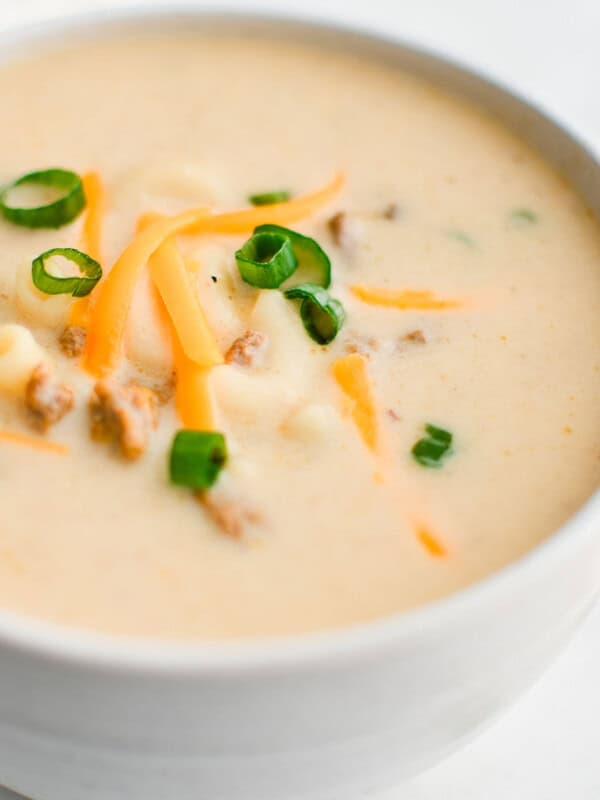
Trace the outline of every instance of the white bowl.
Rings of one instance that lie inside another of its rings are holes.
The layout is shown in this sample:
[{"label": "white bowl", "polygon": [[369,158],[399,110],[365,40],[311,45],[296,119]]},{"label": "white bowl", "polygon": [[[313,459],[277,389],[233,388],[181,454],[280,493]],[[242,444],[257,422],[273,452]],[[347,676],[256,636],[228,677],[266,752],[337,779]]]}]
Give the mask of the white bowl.
[{"label": "white bowl", "polygon": [[[119,640],[6,614],[0,615],[0,783],[39,800],[314,800],[322,798],[351,800],[426,768],[460,745],[519,695],[559,651],[591,605],[600,585],[600,494],[596,494],[559,532],[520,560],[489,578],[445,600],[369,624],[343,630],[278,640],[223,644],[173,644]],[[439,58],[389,41],[339,28],[273,19],[194,14],[178,15],[177,24],[265,30],[352,50],[402,66],[485,105],[533,143],[570,178],[593,209],[600,211],[600,168],[593,154],[532,106],[487,81]],[[0,40],[0,56],[6,57],[42,38],[74,33],[89,37],[102,27],[175,24],[165,17],[141,11],[131,17],[105,15],[12,31]]]}]

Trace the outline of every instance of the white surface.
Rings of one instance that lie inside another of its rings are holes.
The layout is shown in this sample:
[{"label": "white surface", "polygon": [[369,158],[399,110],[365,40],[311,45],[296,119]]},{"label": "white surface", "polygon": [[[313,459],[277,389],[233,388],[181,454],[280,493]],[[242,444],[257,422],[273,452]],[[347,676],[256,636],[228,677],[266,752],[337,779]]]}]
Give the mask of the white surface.
[{"label": "white surface", "polygon": [[[600,24],[599,0],[518,0],[429,0],[409,1],[303,0],[303,11],[322,18],[341,19],[439,48],[499,77],[537,99],[600,144],[600,51],[596,42]],[[557,800],[596,800],[600,795],[600,762],[597,751],[600,697],[600,609],[596,610],[567,652],[522,702],[472,745],[443,764],[379,800]],[[0,0],[0,27],[69,11],[118,5],[102,0]],[[204,6],[292,11],[292,4],[281,0],[239,2],[204,2]],[[120,0],[119,8],[137,3]],[[13,796],[0,790],[0,800]]]}]

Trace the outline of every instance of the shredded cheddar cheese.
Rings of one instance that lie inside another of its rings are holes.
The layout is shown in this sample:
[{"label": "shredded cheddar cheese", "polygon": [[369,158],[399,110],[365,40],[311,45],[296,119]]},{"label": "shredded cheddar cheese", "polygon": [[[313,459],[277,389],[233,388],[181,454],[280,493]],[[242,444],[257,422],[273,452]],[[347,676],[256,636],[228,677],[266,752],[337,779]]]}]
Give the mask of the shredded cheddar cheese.
[{"label": "shredded cheddar cheese", "polygon": [[106,191],[100,175],[96,172],[89,172],[82,177],[84,192],[86,199],[86,213],[84,217],[82,234],[85,252],[97,261],[102,262],[102,250],[101,246],[102,226],[106,203]]},{"label": "shredded cheddar cheese", "polygon": [[143,266],[167,238],[179,233],[236,233],[250,231],[257,225],[268,222],[292,222],[312,213],[320,206],[330,201],[343,185],[343,177],[340,173],[329,185],[317,192],[290,201],[269,206],[255,207],[236,212],[214,215],[206,208],[193,209],[172,217],[156,220],[138,234],[119,257],[108,275],[101,283],[97,300],[92,309],[84,358],[84,366],[92,375],[103,375],[115,368],[120,355],[128,315],[137,281]]},{"label": "shredded cheddar cheese", "polygon": [[151,278],[159,292],[172,321],[179,341],[187,357],[201,367],[209,367],[222,363],[223,358],[199,300],[195,286],[181,254],[174,240],[167,240],[152,256],[148,264]]},{"label": "shredded cheddar cheese", "polygon": [[447,551],[443,543],[426,528],[420,525],[416,530],[416,535],[418,540],[428,553],[435,558],[441,558],[447,556]]},{"label": "shredded cheddar cheese", "polygon": [[251,232],[255,227],[264,224],[272,224],[285,225],[299,221],[313,214],[323,206],[331,202],[341,189],[345,179],[343,173],[338,173],[331,182],[316,192],[294,198],[288,201],[262,206],[258,206],[227,213],[218,214],[199,220],[188,228],[187,233],[193,234],[202,233],[210,233],[231,234]]},{"label": "shredded cheddar cheese", "polygon": [[[106,197],[105,187],[100,176],[97,172],[89,172],[82,177],[82,182],[86,199],[86,212],[84,217],[82,235],[82,248],[85,253],[102,264],[101,239],[103,218],[105,213]],[[86,327],[88,321],[90,305],[90,296],[76,299],[69,310],[69,325]]]},{"label": "shredded cheddar cheese", "polygon": [[464,301],[455,299],[437,299],[432,291],[400,290],[359,285],[353,285],[351,289],[352,294],[362,301],[369,304],[402,310],[418,310],[431,311],[446,310],[462,308],[466,305]]},{"label": "shredded cheddar cheese", "polygon": [[109,273],[100,285],[98,297],[91,314],[84,358],[84,366],[93,375],[103,375],[114,369],[121,353],[122,342],[135,288],[141,271],[152,255],[168,237],[184,229],[199,219],[209,214],[208,209],[201,208],[187,211],[175,216],[157,220],[141,231],[125,249]]},{"label": "shredded cheddar cheese", "polygon": [[68,447],[59,443],[53,442],[45,439],[37,438],[17,432],[0,430],[0,439],[10,443],[21,445],[42,451],[52,452],[58,454],[65,455],[69,452]]},{"label": "shredded cheddar cheese", "polygon": [[[172,311],[174,306],[167,307],[165,298],[155,283],[158,306],[172,328],[172,345],[176,377],[175,396],[175,406],[180,420],[186,428],[205,431],[214,430],[214,406],[209,381],[209,375],[211,367],[224,361],[217,349],[219,360],[209,361],[206,366],[200,366],[197,361],[190,358],[184,350]],[[149,261],[149,268],[153,280],[156,272],[167,271],[181,262],[187,274],[187,265],[183,260],[175,243],[168,240],[156,252]],[[202,319],[206,325],[206,333],[210,347],[216,348],[216,341],[201,312]],[[142,227],[150,221],[142,218],[138,224],[138,228]],[[176,281],[176,270],[173,274]]]},{"label": "shredded cheddar cheese", "polygon": [[210,368],[203,368],[187,357],[175,335],[174,340],[175,368],[176,372],[175,404],[178,415],[183,425],[187,428],[204,431],[214,430],[215,426],[214,417],[214,406],[209,379]]},{"label": "shredded cheddar cheese", "polygon": [[355,423],[364,442],[373,452],[377,450],[377,420],[375,404],[371,385],[368,374],[366,358],[358,353],[353,353],[336,360],[333,364],[333,374],[338,384],[351,403],[350,409]]}]

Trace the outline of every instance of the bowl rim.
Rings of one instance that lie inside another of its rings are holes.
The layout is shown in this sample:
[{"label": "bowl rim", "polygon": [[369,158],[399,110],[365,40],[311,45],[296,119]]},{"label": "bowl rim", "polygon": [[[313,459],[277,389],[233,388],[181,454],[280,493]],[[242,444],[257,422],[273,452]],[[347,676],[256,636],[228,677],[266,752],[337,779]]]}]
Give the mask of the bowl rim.
[{"label": "bowl rim", "polygon": [[[594,522],[600,520],[600,492],[599,488],[554,533],[519,557],[494,572],[446,596],[391,615],[343,627],[283,636],[228,640],[186,640],[116,636],[107,633],[45,621],[17,612],[0,610],[0,645],[42,658],[106,671],[129,672],[167,677],[224,675],[332,665],[353,657],[370,657],[408,639],[437,630],[472,609],[514,592],[516,582],[531,583],[537,575],[559,566],[568,552],[584,546],[595,536]],[[527,107],[578,146],[592,163],[600,164],[600,152],[579,124],[575,132],[555,112],[549,113],[542,104],[483,70],[444,53],[380,31],[306,14],[239,11],[235,8],[142,5],[124,9],[114,8],[63,14],[51,19],[10,26],[0,33],[0,55],[2,62],[13,58],[3,59],[7,41],[16,40],[16,53],[31,39],[50,43],[79,30],[88,34],[109,29],[114,23],[169,22],[257,23],[265,28],[288,27],[311,34],[326,33],[341,37],[343,50],[354,40],[374,47],[387,46],[450,68],[484,87]]]}]

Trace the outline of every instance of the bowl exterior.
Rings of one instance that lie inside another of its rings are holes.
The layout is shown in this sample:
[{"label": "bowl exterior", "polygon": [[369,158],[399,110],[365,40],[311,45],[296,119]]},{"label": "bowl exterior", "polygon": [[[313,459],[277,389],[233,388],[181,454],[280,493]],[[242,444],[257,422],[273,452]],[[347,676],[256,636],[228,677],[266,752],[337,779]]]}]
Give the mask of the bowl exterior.
[{"label": "bowl exterior", "polygon": [[6,645],[0,646],[0,782],[36,800],[166,800],[308,800],[359,797],[421,770],[456,748],[523,691],[556,654],[591,604],[599,582],[600,544],[589,537],[586,545],[531,580],[515,581],[480,604],[465,607],[445,626],[415,625],[391,641],[322,660],[257,666],[243,671],[199,673],[192,669],[169,675],[80,664]]}]

